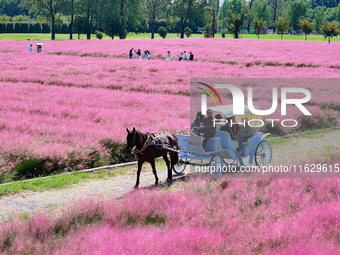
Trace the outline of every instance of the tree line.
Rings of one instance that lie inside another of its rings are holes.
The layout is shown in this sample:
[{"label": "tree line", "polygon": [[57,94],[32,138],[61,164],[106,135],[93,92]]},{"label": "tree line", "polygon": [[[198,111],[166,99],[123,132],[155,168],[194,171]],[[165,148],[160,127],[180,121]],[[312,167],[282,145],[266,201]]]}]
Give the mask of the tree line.
[{"label": "tree line", "polygon": [[236,38],[243,32],[260,34],[267,28],[282,35],[290,30],[298,34],[303,32],[307,35],[314,31],[318,33],[325,33],[326,26],[330,26],[334,31],[333,36],[339,32],[340,14],[340,7],[339,0],[223,0],[82,0],[0,0],[0,31],[24,31],[21,33],[37,31],[47,31],[46,24],[48,23],[53,41],[56,33],[69,33],[72,40],[73,34],[87,34],[87,39],[91,39],[91,34],[96,30],[103,32],[112,38],[117,37],[124,39],[129,31],[138,33],[151,32],[151,39],[159,29],[165,28],[167,32],[177,33],[184,38],[186,28],[195,33],[204,33],[205,37],[213,37],[217,32],[226,33],[233,33]]}]

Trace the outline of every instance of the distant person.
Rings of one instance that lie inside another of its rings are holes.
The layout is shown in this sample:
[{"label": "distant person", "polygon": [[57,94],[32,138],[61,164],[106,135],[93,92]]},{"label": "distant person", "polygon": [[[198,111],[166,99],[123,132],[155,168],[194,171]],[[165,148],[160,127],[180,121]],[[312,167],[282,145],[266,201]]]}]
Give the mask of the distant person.
[{"label": "distant person", "polygon": [[129,58],[132,59],[133,55],[133,49],[135,48],[131,48],[129,52]]},{"label": "distant person", "polygon": [[167,54],[166,59],[167,61],[171,61],[172,59],[172,57],[170,51],[168,51]]},{"label": "distant person", "polygon": [[178,61],[182,61],[184,57],[183,52],[180,52],[180,54],[178,60]]},{"label": "distant person", "polygon": [[147,52],[147,59],[149,60],[151,58],[151,54],[149,50],[145,51]]},{"label": "distant person", "polygon": [[192,52],[190,52],[189,60],[192,61],[194,60],[194,56]]},{"label": "distant person", "polygon": [[143,59],[147,59],[146,60],[148,59],[148,55],[147,51],[144,51]]},{"label": "distant person", "polygon": [[189,57],[187,53],[186,52],[185,50],[184,52],[184,60],[187,61],[189,60]]},{"label": "distant person", "polygon": [[38,45],[37,48],[37,53],[43,53],[43,50],[41,45]]},{"label": "distant person", "polygon": [[32,44],[31,44],[29,48],[29,52],[32,53],[34,52]]},{"label": "distant person", "polygon": [[141,51],[139,48],[137,52],[136,50],[137,59],[142,59],[141,55]]}]

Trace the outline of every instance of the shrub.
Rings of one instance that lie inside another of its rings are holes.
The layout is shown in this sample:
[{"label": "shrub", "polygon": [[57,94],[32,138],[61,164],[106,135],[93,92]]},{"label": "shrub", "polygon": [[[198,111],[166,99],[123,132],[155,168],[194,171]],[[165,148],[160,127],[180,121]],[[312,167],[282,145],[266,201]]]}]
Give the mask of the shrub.
[{"label": "shrub", "polygon": [[[190,36],[191,36],[193,31],[191,31],[193,30],[188,27],[187,26],[184,30],[184,32],[188,39]],[[223,37],[223,34],[222,35]]]},{"label": "shrub", "polygon": [[29,29],[29,33],[41,33],[41,27],[40,23],[33,23],[35,24],[30,24]]},{"label": "shrub", "polygon": [[108,151],[110,156],[109,161],[110,164],[115,164],[119,163],[130,162],[135,160],[135,156],[132,154],[127,154],[126,151],[126,146],[125,144],[121,144],[111,139],[105,139],[101,141],[102,146]]},{"label": "shrub", "polygon": [[95,34],[98,40],[99,38],[101,40],[103,37],[103,32],[102,32],[98,30],[97,31],[96,29]]},{"label": "shrub", "polygon": [[128,31],[126,29],[124,30],[123,31],[120,35],[120,39],[126,39],[127,35],[128,35]]},{"label": "shrub", "polygon": [[7,23],[7,27],[6,32],[9,33],[13,33],[14,31],[13,23]]},{"label": "shrub", "polygon": [[50,158],[29,158],[31,159],[27,159],[20,162],[15,166],[13,170],[15,174],[15,179],[19,179],[32,178],[45,175],[49,172],[48,171],[47,163],[52,161],[51,160]]},{"label": "shrub", "polygon": [[21,33],[21,23],[14,23],[14,32],[17,33]]},{"label": "shrub", "polygon": [[6,33],[6,24],[4,23],[0,23],[0,35],[2,33]]},{"label": "shrub", "polygon": [[29,31],[29,24],[27,23],[21,23],[21,30],[20,28],[21,33],[28,33]]},{"label": "shrub", "polygon": [[167,33],[166,27],[165,29],[162,25],[161,27],[158,28],[158,32],[160,36],[164,39],[166,37]]},{"label": "shrub", "polygon": [[50,33],[50,28],[49,24],[45,23],[43,23],[42,26],[42,33]]}]

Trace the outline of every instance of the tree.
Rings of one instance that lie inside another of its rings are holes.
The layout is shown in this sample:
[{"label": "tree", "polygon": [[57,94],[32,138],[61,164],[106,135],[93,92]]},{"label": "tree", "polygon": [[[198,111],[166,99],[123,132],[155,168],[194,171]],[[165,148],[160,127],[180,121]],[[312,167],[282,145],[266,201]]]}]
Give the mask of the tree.
[{"label": "tree", "polygon": [[105,34],[106,34],[112,38],[113,41],[114,37],[115,36],[119,36],[123,34],[123,28],[121,24],[121,21],[118,14],[114,14],[107,17],[105,18],[104,25],[104,30]]},{"label": "tree", "polygon": [[85,17],[78,16],[74,19],[73,28],[74,32],[78,34],[78,39],[80,39],[80,34],[86,33],[85,26],[86,21]]},{"label": "tree", "polygon": [[[221,21],[227,17],[228,17],[228,10],[231,10],[233,14],[241,14],[242,10],[243,7],[248,4],[247,3],[246,0],[224,0],[224,1],[220,9],[219,16],[218,16]],[[252,1],[249,2],[252,3]],[[250,7],[251,9],[251,6]]]},{"label": "tree", "polygon": [[167,30],[162,26],[158,28],[158,33],[164,40],[167,34]]},{"label": "tree", "polygon": [[211,17],[210,29],[208,29],[212,32],[209,34],[211,34],[213,38],[217,31],[217,13],[215,8],[217,7],[213,6],[209,5],[211,6],[206,6],[205,9],[208,10],[209,13]]},{"label": "tree", "polygon": [[196,0],[173,0],[173,10],[174,16],[178,17],[180,22],[180,38],[184,38],[184,30],[187,23],[191,15],[192,16],[193,14],[194,4]]},{"label": "tree", "polygon": [[307,35],[308,35],[313,32],[314,26],[314,25],[311,21],[310,23],[307,19],[303,19],[299,21],[299,25],[304,33],[305,33],[305,39],[307,42]]},{"label": "tree", "polygon": [[298,0],[300,1],[293,1],[289,6],[288,15],[290,19],[290,24],[293,30],[299,33],[300,29],[299,22],[299,20],[305,18],[307,13],[308,5],[308,3],[303,0]]},{"label": "tree", "polygon": [[5,23],[9,22],[10,18],[9,16],[5,15],[0,15],[0,23]]},{"label": "tree", "polygon": [[17,23],[22,22],[29,22],[30,20],[31,19],[27,16],[23,15],[19,15],[12,17],[12,21],[15,22],[19,22]]},{"label": "tree", "polygon": [[65,4],[64,0],[26,0],[26,4],[31,7],[35,8],[41,12],[43,14],[47,15],[49,18],[51,22],[51,40],[55,40],[55,35],[56,15],[61,13],[62,9],[64,8],[64,4]]},{"label": "tree", "polygon": [[279,34],[281,34],[281,41],[282,39],[282,35],[286,32],[287,32],[290,27],[290,21],[288,19],[281,17],[279,17],[275,24],[276,26],[276,28]]},{"label": "tree", "polygon": [[270,23],[271,11],[271,9],[269,5],[267,0],[255,0],[253,7],[251,12],[253,16],[259,18],[257,19],[262,19],[268,24]]},{"label": "tree", "polygon": [[255,17],[254,22],[254,30],[256,35],[258,35],[258,40],[259,38],[259,34],[265,29],[266,25],[266,21],[265,21],[261,18],[262,19],[257,19],[259,18]]},{"label": "tree", "polygon": [[169,2],[168,0],[145,0],[145,7],[147,12],[148,18],[151,24],[151,39],[154,39],[154,31],[156,19],[159,15],[162,12]]},{"label": "tree", "polygon": [[90,40],[91,38],[91,33],[94,21],[96,17],[96,16],[100,11],[100,7],[103,7],[101,1],[91,0],[82,0],[80,8],[86,19],[85,20],[84,29],[85,27],[87,39]]},{"label": "tree", "polygon": [[228,10],[228,17],[224,20],[227,24],[230,30],[233,34],[235,39],[239,38],[239,35],[240,31],[244,24],[248,20],[249,10],[248,6],[244,6],[241,12],[241,14],[233,14],[231,10]]},{"label": "tree", "polygon": [[193,30],[188,27],[187,26],[184,30],[184,32],[188,39],[190,37],[193,31],[191,31]]},{"label": "tree", "polygon": [[331,37],[336,37],[339,33],[339,31],[335,23],[333,22],[324,22],[324,23],[321,28],[326,39],[328,36],[328,41],[330,45],[330,41]]},{"label": "tree", "polygon": [[324,21],[325,14],[324,16],[325,11],[325,7],[319,7],[321,6],[314,8],[314,17],[313,22],[315,26],[316,33],[320,33],[321,31],[321,27]]},{"label": "tree", "polygon": [[73,30],[74,18],[75,12],[78,6],[80,0],[66,0],[67,2],[65,6],[64,13],[66,15],[70,15],[69,32],[69,39],[72,40],[73,38]]}]

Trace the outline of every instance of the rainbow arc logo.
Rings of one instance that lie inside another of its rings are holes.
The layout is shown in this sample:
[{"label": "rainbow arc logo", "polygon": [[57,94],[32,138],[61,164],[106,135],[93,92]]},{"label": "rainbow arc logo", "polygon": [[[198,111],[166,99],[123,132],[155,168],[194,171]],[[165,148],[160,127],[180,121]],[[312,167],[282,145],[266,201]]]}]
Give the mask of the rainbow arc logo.
[{"label": "rainbow arc logo", "polygon": [[[220,97],[216,90],[211,86],[207,84],[201,82],[197,82],[197,83],[207,87],[209,89],[216,95],[221,105],[223,105]],[[216,100],[213,95],[209,90],[199,87],[197,87],[197,88],[202,90],[208,94],[212,99],[214,102],[216,106],[217,104]]]}]

